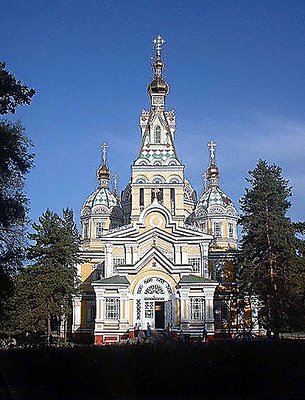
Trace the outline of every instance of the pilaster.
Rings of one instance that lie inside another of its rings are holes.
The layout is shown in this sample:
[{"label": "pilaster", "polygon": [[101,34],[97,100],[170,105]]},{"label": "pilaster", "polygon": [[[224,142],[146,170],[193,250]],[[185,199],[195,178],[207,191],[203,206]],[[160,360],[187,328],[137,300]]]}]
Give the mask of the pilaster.
[{"label": "pilaster", "polygon": [[112,255],[112,244],[108,243],[106,243],[105,246],[105,276],[106,278],[112,275],[113,274]]}]

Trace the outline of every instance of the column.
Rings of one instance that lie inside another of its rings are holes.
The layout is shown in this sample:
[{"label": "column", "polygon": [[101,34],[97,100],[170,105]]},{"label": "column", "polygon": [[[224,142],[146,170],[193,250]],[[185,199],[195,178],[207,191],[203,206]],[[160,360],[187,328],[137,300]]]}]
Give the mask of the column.
[{"label": "column", "polygon": [[96,289],[98,290],[95,289],[96,299],[96,320],[95,318],[96,323],[100,323],[103,319],[104,315],[103,314],[104,310],[103,305],[104,307],[104,298],[105,290],[100,288]]},{"label": "column", "polygon": [[122,322],[127,323],[128,321],[129,310],[128,303],[129,303],[128,298],[128,291],[125,289],[119,289],[120,297],[120,322]]},{"label": "column", "polygon": [[138,260],[138,244],[136,243],[134,244],[132,244],[132,264],[135,264]]},{"label": "column", "polygon": [[206,325],[206,329],[209,335],[214,334],[214,311],[213,307],[214,301],[214,290],[209,289],[204,291],[205,295],[205,305]]},{"label": "column", "polygon": [[208,261],[208,244],[204,243],[200,243],[201,257],[201,276],[203,276],[205,278],[209,278]]},{"label": "column", "polygon": [[175,264],[176,264],[180,265],[181,263],[181,244],[174,244],[175,252]]},{"label": "column", "polygon": [[183,245],[182,248],[182,256],[181,254],[182,259],[182,261],[181,259],[182,264],[188,264],[188,260],[187,245]]},{"label": "column", "polygon": [[112,257],[112,244],[108,243],[106,243],[105,246],[105,276],[106,278],[112,275],[113,274]]},{"label": "column", "polygon": [[132,264],[132,244],[125,244],[125,259],[126,264]]},{"label": "column", "polygon": [[189,288],[183,288],[185,289],[180,289],[180,297],[181,301],[180,306],[180,313],[181,319],[180,317],[181,323],[188,322],[189,322]]},{"label": "column", "polygon": [[73,315],[72,332],[78,331],[76,330],[79,329],[81,324],[81,301],[82,297],[80,295],[76,295],[72,297],[73,309]]}]

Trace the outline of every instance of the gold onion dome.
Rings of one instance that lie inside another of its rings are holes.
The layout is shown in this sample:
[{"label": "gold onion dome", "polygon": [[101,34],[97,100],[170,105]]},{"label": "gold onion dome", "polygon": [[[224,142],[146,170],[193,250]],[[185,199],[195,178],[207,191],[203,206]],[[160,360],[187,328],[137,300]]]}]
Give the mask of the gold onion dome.
[{"label": "gold onion dome", "polygon": [[106,164],[104,164],[100,166],[97,171],[97,177],[100,182],[107,181],[109,181],[110,177],[110,172]]},{"label": "gold onion dome", "polygon": [[164,65],[161,59],[157,58],[153,65],[155,71],[155,75],[153,81],[149,84],[148,89],[149,94],[154,93],[158,93],[167,95],[169,91],[169,86],[165,81],[162,76],[162,71],[164,67]]},{"label": "gold onion dome", "polygon": [[217,166],[214,163],[210,165],[207,171],[207,177],[209,180],[212,179],[219,178],[219,170]]},{"label": "gold onion dome", "polygon": [[151,94],[153,93],[154,94],[158,93],[167,95],[169,92],[169,85],[164,81],[162,77],[155,77],[148,87],[148,93]]}]

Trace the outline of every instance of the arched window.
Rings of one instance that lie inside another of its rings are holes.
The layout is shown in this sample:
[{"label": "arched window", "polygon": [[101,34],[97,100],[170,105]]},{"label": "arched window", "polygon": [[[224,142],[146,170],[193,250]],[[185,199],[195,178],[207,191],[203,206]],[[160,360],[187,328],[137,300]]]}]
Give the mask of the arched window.
[{"label": "arched window", "polygon": [[161,142],[161,128],[160,126],[156,126],[154,132],[154,143],[156,144],[160,144]]}]

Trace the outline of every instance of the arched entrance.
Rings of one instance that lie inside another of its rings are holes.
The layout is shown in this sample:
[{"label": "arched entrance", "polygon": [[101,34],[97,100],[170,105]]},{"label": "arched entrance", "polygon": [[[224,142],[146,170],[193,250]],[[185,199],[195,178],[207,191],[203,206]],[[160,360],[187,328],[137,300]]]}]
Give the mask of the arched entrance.
[{"label": "arched entrance", "polygon": [[140,281],[137,285],[134,292],[134,321],[143,328],[145,329],[148,322],[153,329],[165,329],[170,323],[171,327],[175,325],[176,304],[175,298],[176,299],[174,291],[170,284],[164,279],[160,277],[147,277]]}]

